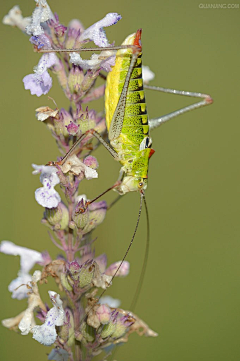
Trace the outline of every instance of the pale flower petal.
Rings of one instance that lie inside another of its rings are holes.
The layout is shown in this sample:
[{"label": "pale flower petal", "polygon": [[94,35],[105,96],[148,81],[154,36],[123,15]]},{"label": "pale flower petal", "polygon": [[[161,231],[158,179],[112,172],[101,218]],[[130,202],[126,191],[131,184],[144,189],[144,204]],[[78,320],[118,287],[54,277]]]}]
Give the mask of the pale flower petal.
[{"label": "pale flower petal", "polygon": [[15,299],[15,298],[19,300],[26,298],[27,298],[29,290],[26,285],[31,281],[31,276],[28,274],[22,274],[20,271],[18,274],[18,277],[11,282],[8,287],[9,292],[12,292],[12,298]]},{"label": "pale flower petal", "polygon": [[57,117],[59,110],[57,109],[54,110],[47,106],[42,106],[44,107],[40,107],[35,110],[36,112],[36,116],[38,120],[43,121],[44,121],[50,117],[54,117],[53,118]]},{"label": "pale flower petal", "polygon": [[118,308],[120,306],[121,302],[119,299],[115,299],[110,296],[104,296],[100,298],[99,303],[102,304],[107,304],[109,307],[114,308]]},{"label": "pale flower petal", "polygon": [[115,52],[113,51],[104,51],[99,54],[94,54],[92,55],[90,60],[83,60],[80,55],[81,54],[75,53],[70,53],[70,62],[74,64],[79,66],[84,69],[93,69],[95,70],[100,68],[106,71],[111,71],[111,67],[115,65]]},{"label": "pale flower petal", "polygon": [[70,172],[76,175],[78,175],[83,172],[86,178],[87,179],[98,178],[98,174],[97,171],[87,166],[86,166],[75,154],[70,157],[65,162],[61,167],[63,173],[65,173]]},{"label": "pale flower petal", "polygon": [[34,263],[39,263],[43,262],[43,259],[41,253],[27,248],[15,245],[13,242],[7,241],[2,241],[0,245],[0,252],[11,255],[15,255],[15,256],[19,255],[21,257],[20,262],[21,268],[21,272],[25,274],[29,272],[31,268],[36,264]]},{"label": "pale flower petal", "polygon": [[[119,277],[123,277],[129,275],[130,265],[128,261],[124,261],[121,266],[119,270],[118,271],[117,270],[122,261],[118,261],[120,262],[116,262],[111,265],[106,269],[105,274],[107,275]],[[117,272],[115,276],[115,274],[116,270]]]},{"label": "pale flower petal", "polygon": [[150,69],[148,66],[142,66],[142,74],[143,82],[146,83],[147,83],[153,79],[154,79],[155,75]]},{"label": "pale flower petal", "polygon": [[31,280],[31,276],[29,274],[30,269],[36,264],[34,263],[39,263],[43,262],[43,259],[41,253],[27,248],[18,246],[11,242],[7,241],[3,241],[0,245],[0,251],[6,254],[13,255],[18,255],[21,257],[20,260],[21,269],[18,273],[18,277],[9,284],[8,288],[11,293],[12,291],[12,298],[22,299],[27,297],[29,290],[26,286]]},{"label": "pale flower petal", "polygon": [[48,166],[40,165],[40,166],[33,164],[33,168],[35,168],[35,171],[33,171],[33,174],[37,174],[40,173],[40,181],[42,182],[43,186],[44,187],[38,188],[35,192],[35,198],[38,203],[42,206],[48,208],[56,208],[60,202],[61,198],[57,191],[55,191],[54,186],[60,183],[59,176],[58,178],[57,172],[57,168],[52,166]]},{"label": "pale flower petal", "polygon": [[116,24],[121,18],[121,15],[120,15],[116,13],[108,13],[105,17],[85,30],[80,37],[80,41],[82,41],[88,39],[92,40],[97,46],[104,47],[109,46],[110,44],[107,39],[105,32],[103,28],[106,27]]},{"label": "pale flower petal", "polygon": [[31,19],[32,18],[28,17],[23,18],[22,13],[18,5],[16,5],[10,10],[8,14],[4,16],[3,20],[3,24],[12,26],[17,27],[24,32],[26,27],[27,26],[31,23]]},{"label": "pale flower petal", "polygon": [[58,60],[55,54],[51,53],[47,54],[45,54],[41,57],[39,62],[35,69],[34,70],[34,74],[30,74],[26,75],[23,79],[24,86],[26,90],[30,90],[31,94],[34,95],[40,96],[48,93],[52,86],[52,79],[48,73],[47,69],[54,65],[58,64]]},{"label": "pale flower petal", "polygon": [[32,331],[33,333],[33,338],[42,344],[46,345],[47,346],[51,345],[56,341],[57,335],[56,331],[55,326],[62,326],[64,323],[65,319],[65,315],[64,310],[62,306],[62,302],[59,295],[55,292],[51,291],[49,291],[49,295],[53,304],[54,307],[49,310],[46,316],[45,323],[42,325],[33,327]]},{"label": "pale flower petal", "polygon": [[43,23],[50,19],[54,19],[53,13],[52,12],[46,0],[35,0],[36,2],[36,7],[34,11],[33,12],[31,19],[31,23],[26,28],[26,32],[28,35],[32,35],[36,36],[44,33],[43,27],[42,29],[41,23]]},{"label": "pale flower petal", "polygon": [[3,326],[4,326],[11,329],[17,330],[18,327],[21,331],[21,335],[26,335],[30,332],[32,327],[35,326],[34,314],[33,312],[35,308],[39,307],[46,312],[46,308],[41,299],[39,295],[37,283],[40,280],[41,276],[41,271],[35,271],[32,277],[31,282],[29,282],[28,291],[28,307],[26,311],[22,312],[17,316],[13,318],[6,319],[2,321]]}]

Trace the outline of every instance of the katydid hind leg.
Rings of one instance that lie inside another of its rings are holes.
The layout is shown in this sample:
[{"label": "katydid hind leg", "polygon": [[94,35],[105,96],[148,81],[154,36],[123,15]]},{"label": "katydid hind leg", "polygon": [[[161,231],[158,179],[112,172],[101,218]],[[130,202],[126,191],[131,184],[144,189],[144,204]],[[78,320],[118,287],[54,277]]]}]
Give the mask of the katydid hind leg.
[{"label": "katydid hind leg", "polygon": [[185,107],[160,117],[151,119],[149,120],[149,124],[150,130],[157,128],[157,127],[171,119],[176,117],[187,112],[209,105],[213,103],[213,100],[210,95],[204,94],[205,93],[194,92],[184,91],[166,88],[153,86],[145,85],[145,89],[153,90],[171,94],[179,95],[197,98],[202,98],[203,100],[201,101]]}]

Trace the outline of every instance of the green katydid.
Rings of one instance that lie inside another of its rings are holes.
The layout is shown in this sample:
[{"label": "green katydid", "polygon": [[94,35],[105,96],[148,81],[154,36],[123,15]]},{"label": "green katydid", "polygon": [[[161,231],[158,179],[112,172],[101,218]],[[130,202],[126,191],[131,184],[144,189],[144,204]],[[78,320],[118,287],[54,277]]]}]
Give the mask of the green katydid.
[{"label": "green katydid", "polygon": [[[93,129],[88,130],[86,133],[82,134],[69,151],[65,155],[60,162],[50,162],[49,165],[63,165],[78,149],[85,137],[92,135],[98,139],[116,160],[120,162],[122,166],[120,172],[119,179],[115,184],[93,200],[88,202],[87,205],[94,201],[107,192],[112,189],[116,190],[121,196],[131,191],[136,191],[140,192],[141,200],[137,223],[135,229],[132,239],[124,256],[111,280],[113,280],[124,261],[130,249],[134,239],[138,225],[142,207],[142,200],[144,200],[148,221],[148,215],[144,193],[147,187],[148,167],[149,159],[154,152],[151,148],[152,142],[148,131],[159,126],[163,123],[179,115],[194,109],[199,108],[212,103],[211,97],[205,94],[192,92],[180,91],[156,87],[144,86],[146,88],[163,92],[194,97],[202,98],[203,100],[161,117],[148,120],[143,84],[142,73],[142,60],[141,29],[135,33],[127,37],[121,47],[109,47],[105,50],[117,50],[116,57],[116,62],[112,70],[108,75],[105,96],[106,123],[108,132],[109,144]],[[146,266],[149,243],[149,235],[148,237],[143,270],[141,275],[143,279]],[[137,293],[140,293],[141,281],[138,287]],[[133,303],[136,306],[136,294]],[[102,291],[101,297],[105,291]]]}]

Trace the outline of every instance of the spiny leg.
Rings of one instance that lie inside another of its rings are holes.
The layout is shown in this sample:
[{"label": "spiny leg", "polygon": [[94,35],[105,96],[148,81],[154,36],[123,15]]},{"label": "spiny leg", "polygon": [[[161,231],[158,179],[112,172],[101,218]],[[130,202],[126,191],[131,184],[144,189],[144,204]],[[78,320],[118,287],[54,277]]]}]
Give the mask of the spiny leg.
[{"label": "spiny leg", "polygon": [[79,139],[75,142],[71,148],[65,155],[60,162],[60,165],[62,165],[66,162],[69,157],[75,153],[80,144],[88,135],[92,135],[93,136],[100,141],[103,145],[113,157],[115,160],[119,161],[118,153],[106,142],[98,132],[93,129],[89,129],[91,130],[88,130],[83,134],[79,137]]},{"label": "spiny leg", "polygon": [[203,93],[185,91],[181,91],[172,89],[165,88],[146,85],[145,84],[145,89],[155,90],[161,92],[179,95],[191,97],[203,98],[205,100],[203,100],[199,102],[185,107],[158,118],[150,119],[149,122],[150,130],[154,129],[161,125],[162,123],[166,122],[171,119],[189,111],[208,105],[213,103],[213,99],[208,95]]}]

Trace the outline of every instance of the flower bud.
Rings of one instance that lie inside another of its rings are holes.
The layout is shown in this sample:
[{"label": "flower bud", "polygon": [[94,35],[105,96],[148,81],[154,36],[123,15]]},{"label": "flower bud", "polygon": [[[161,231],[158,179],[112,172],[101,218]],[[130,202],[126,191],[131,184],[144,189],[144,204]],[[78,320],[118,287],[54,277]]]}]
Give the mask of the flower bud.
[{"label": "flower bud", "polygon": [[125,334],[127,330],[134,322],[133,318],[129,315],[125,315],[127,316],[123,316],[120,318],[118,317],[116,321],[116,327],[114,331],[111,336],[112,338],[116,338],[117,339],[121,337]]},{"label": "flower bud", "polygon": [[74,334],[74,322],[73,315],[70,309],[66,309],[65,312],[66,320],[64,324],[60,329],[59,336],[61,340],[63,343],[67,343],[67,345],[71,347],[73,344],[75,339]]},{"label": "flower bud", "polygon": [[75,124],[74,122],[70,121],[70,124],[66,126],[67,132],[68,130],[69,135],[76,135],[78,133],[79,129],[79,125]]},{"label": "flower bud", "polygon": [[99,306],[96,311],[96,314],[98,318],[100,323],[105,325],[109,323],[111,315],[111,311],[109,307],[107,305],[103,304]]},{"label": "flower bud", "polygon": [[62,108],[59,113],[59,120],[54,119],[54,126],[55,132],[58,136],[63,135],[64,137],[68,137],[69,135],[68,130],[67,132],[67,127],[72,121],[73,123],[73,119],[69,113],[63,108]]},{"label": "flower bud", "polygon": [[75,281],[76,281],[80,278],[79,277],[81,270],[82,266],[80,266],[78,262],[76,260],[71,262],[70,262],[67,267],[68,267],[68,271],[70,275],[71,278]]},{"label": "flower bud", "polygon": [[79,124],[79,128],[82,134],[83,133],[87,133],[85,132],[91,129],[95,128],[96,123],[95,122],[94,120],[84,119],[86,120],[82,119],[78,119],[77,122]]},{"label": "flower bud", "polygon": [[90,155],[86,157],[83,161],[85,165],[94,169],[97,169],[99,166],[97,159],[93,156]]},{"label": "flower bud", "polygon": [[82,44],[78,41],[80,35],[84,30],[84,28],[82,24],[79,20],[75,19],[71,21],[70,22],[68,26],[68,32],[66,40],[66,48],[70,49],[73,48],[77,48],[81,47]]},{"label": "flower bud", "polygon": [[[122,261],[118,261],[120,262],[116,262],[111,265],[106,269],[105,274],[111,276],[115,275],[113,276],[123,277],[128,275],[129,273],[130,265],[128,261],[124,261],[121,266],[119,270],[118,271],[117,270]],[[116,274],[116,270],[117,272]]]},{"label": "flower bud", "polygon": [[48,221],[49,224],[57,230],[62,230],[67,228],[69,221],[69,213],[67,208],[61,201],[56,208],[45,208],[44,217],[44,219]]},{"label": "flower bud", "polygon": [[85,288],[86,286],[90,286],[93,278],[94,277],[95,265],[91,259],[90,261],[88,261],[83,265],[82,266],[79,277],[79,284],[80,288]]},{"label": "flower bud", "polygon": [[68,83],[69,89],[72,94],[75,93],[76,95],[81,88],[81,85],[83,81],[84,77],[84,74],[81,68],[77,66],[73,66],[69,73],[68,79]]},{"label": "flower bud", "polygon": [[108,324],[104,325],[103,329],[101,331],[101,336],[103,339],[111,336],[114,332],[116,328],[116,324],[118,313],[115,309],[111,314],[110,320]]},{"label": "flower bud", "polygon": [[81,198],[76,207],[73,215],[73,219],[78,228],[83,229],[88,225],[89,221],[89,210],[90,209],[86,208],[86,201],[82,198]]},{"label": "flower bud", "polygon": [[105,217],[107,208],[107,205],[105,201],[101,201],[99,202],[95,202],[89,205],[89,221],[88,223],[83,230],[84,234],[88,233],[94,229],[100,224],[102,223]]}]

